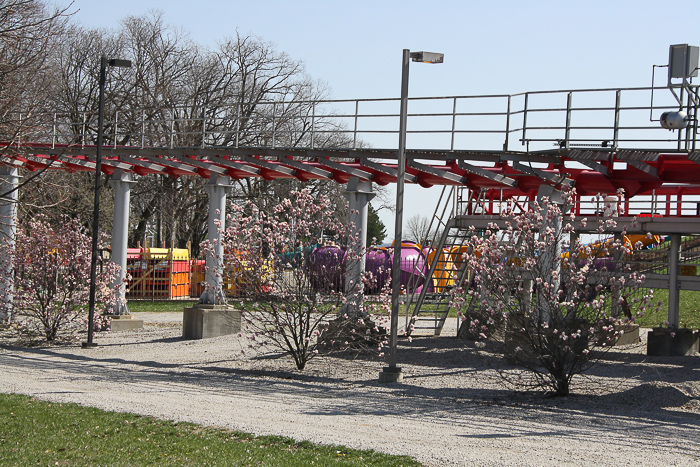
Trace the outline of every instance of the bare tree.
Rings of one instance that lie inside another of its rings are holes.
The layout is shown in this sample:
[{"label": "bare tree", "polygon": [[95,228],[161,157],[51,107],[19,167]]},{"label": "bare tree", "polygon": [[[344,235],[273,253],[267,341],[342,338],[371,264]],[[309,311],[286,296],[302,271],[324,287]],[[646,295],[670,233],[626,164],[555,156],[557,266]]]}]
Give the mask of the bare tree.
[{"label": "bare tree", "polygon": [[430,229],[430,221],[427,217],[416,214],[408,219],[406,225],[404,232],[404,240],[412,241],[416,243],[422,244],[433,239],[434,231]]},{"label": "bare tree", "polygon": [[[89,233],[92,227],[92,216],[94,205],[94,175],[89,172],[80,172],[72,173],[47,170],[32,181],[31,189],[24,189],[19,191],[18,209],[18,218],[23,219],[32,219],[40,212],[46,216],[47,220],[55,224],[61,223],[62,218],[77,219],[81,226]],[[111,188],[107,183],[102,187],[105,191],[104,198],[101,203],[100,230],[104,232],[110,232],[112,227],[114,203],[111,194]]]},{"label": "bare tree", "polygon": [[50,87],[52,76],[53,64],[50,59],[58,38],[63,33],[68,17],[67,8],[55,8],[50,11],[42,0],[0,0],[0,139],[10,144],[25,133],[29,133],[37,122],[34,116],[46,102],[46,94]]},{"label": "bare tree", "polygon": [[[96,144],[99,58],[102,54],[132,60],[132,69],[111,68],[106,90],[104,144],[189,147],[214,146],[268,146],[285,147],[310,146],[312,135],[317,146],[349,146],[349,141],[332,121],[314,115],[314,104],[328,95],[325,85],[308,77],[303,66],[258,37],[238,34],[224,40],[213,50],[198,46],[180,29],[167,25],[158,11],[146,15],[126,17],[118,30],[96,30],[73,26],[63,31],[61,47],[52,56],[60,77],[51,90],[57,111],[67,123],[59,125],[59,142],[71,144]],[[144,240],[149,227],[165,243],[185,247],[190,240],[195,247],[206,236],[205,223],[207,198],[201,177],[170,178],[164,174],[139,176],[133,192],[131,245]],[[273,206],[290,191],[309,185],[313,193],[328,195],[338,207],[339,217],[343,217],[346,210],[340,187],[335,182],[286,180],[241,179],[232,189],[231,196],[255,201],[260,207]],[[34,206],[56,205],[56,198],[43,189],[35,192],[30,204]],[[45,185],[70,186],[59,177],[47,175]],[[66,199],[78,199],[81,195],[62,192]]]}]

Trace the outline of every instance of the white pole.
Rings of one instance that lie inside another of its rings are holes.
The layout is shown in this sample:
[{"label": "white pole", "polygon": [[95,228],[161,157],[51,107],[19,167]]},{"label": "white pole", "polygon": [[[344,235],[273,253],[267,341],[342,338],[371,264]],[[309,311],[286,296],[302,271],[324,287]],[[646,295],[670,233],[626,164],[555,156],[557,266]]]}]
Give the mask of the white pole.
[{"label": "white pole", "polygon": [[347,300],[344,312],[353,317],[360,314],[363,301],[364,284],[363,279],[366,261],[366,239],[368,224],[368,206],[370,201],[375,195],[372,191],[371,182],[352,177],[349,181],[344,195],[349,203],[349,221],[354,227],[348,246],[348,253],[345,257],[351,259],[346,265],[345,293]]},{"label": "white pole", "polygon": [[122,315],[128,315],[129,311],[126,302],[126,285],[123,283],[127,273],[127,252],[129,225],[130,203],[130,195],[131,185],[135,183],[132,178],[132,174],[119,169],[113,173],[111,178],[110,183],[114,190],[114,219],[112,231],[111,254],[111,261],[121,267],[120,270],[112,285],[115,288],[119,286],[118,291],[118,299],[116,307],[111,310],[111,314]]},{"label": "white pole", "polygon": [[681,234],[671,234],[671,243],[669,253],[668,269],[669,277],[668,323],[671,328],[677,328],[679,325],[679,290],[678,286],[679,274],[679,260],[681,245]]},{"label": "white pole", "polygon": [[0,296],[3,297],[3,302],[0,306],[0,323],[11,320],[13,316],[14,283],[13,276],[12,255],[15,247],[16,225],[16,210],[18,195],[17,188],[19,179],[18,168],[3,165],[0,169],[0,194],[7,194],[0,199],[0,231],[2,235],[0,239],[3,243],[2,253],[0,260]]},{"label": "white pole", "polygon": [[213,247],[214,255],[208,255],[206,259],[206,286],[199,303],[214,305],[225,304],[222,286],[222,280],[224,248],[221,229],[225,229],[227,189],[230,185],[230,178],[226,176],[212,175],[205,187],[209,196],[208,231],[208,238]]}]

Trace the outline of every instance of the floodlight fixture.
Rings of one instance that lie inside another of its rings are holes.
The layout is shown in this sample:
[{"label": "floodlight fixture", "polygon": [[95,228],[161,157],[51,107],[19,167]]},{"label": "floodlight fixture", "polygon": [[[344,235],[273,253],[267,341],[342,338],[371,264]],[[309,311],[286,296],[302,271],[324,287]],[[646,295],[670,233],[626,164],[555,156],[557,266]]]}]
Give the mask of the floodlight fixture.
[{"label": "floodlight fixture", "polygon": [[435,64],[444,63],[444,53],[438,53],[422,51],[416,52],[410,52],[410,57],[414,62],[418,62]]},{"label": "floodlight fixture", "polygon": [[130,60],[116,59],[110,59],[107,64],[111,67],[118,67],[129,68],[133,65],[132,64]]}]

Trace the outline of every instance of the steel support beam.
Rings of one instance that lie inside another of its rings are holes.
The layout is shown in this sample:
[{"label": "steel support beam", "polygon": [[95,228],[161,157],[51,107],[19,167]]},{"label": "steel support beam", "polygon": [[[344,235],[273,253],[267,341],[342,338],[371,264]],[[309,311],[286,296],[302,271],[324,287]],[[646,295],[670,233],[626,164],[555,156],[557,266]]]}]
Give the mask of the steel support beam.
[{"label": "steel support beam", "polygon": [[[148,161],[138,159],[128,156],[120,156],[120,160],[137,167],[141,167],[155,172],[161,174],[167,174],[166,168],[164,165],[155,163]],[[103,163],[107,163],[104,160]]]},{"label": "steel support beam", "polygon": [[109,314],[122,315],[128,315],[129,311],[126,301],[126,287],[125,280],[127,272],[127,252],[129,225],[130,205],[130,193],[132,185],[136,183],[132,178],[132,174],[118,169],[111,177],[110,184],[114,190],[114,218],[112,231],[111,252],[111,261],[120,267],[119,272],[112,285],[117,291],[117,299]]},{"label": "steel support beam", "polygon": [[222,286],[224,250],[222,231],[225,227],[226,213],[227,188],[231,186],[230,178],[226,176],[212,175],[205,187],[209,197],[208,228],[208,238],[214,254],[208,254],[206,260],[205,289],[200,298],[200,304],[219,305],[225,303]]},{"label": "steel support beam", "polygon": [[191,175],[196,175],[197,171],[195,167],[179,161],[170,160],[151,156],[148,156],[150,161],[156,164],[161,165],[186,172]]},{"label": "steel support beam", "polygon": [[608,159],[609,153],[600,151],[570,150],[569,156],[572,160],[591,169],[599,172],[606,176],[609,176],[609,171],[607,167],[595,161]]},{"label": "steel support beam", "polygon": [[627,164],[655,178],[659,178],[658,171],[656,168],[643,161],[658,161],[660,154],[655,152],[624,150],[620,150],[616,155],[618,160]]},{"label": "steel support beam", "polygon": [[492,172],[481,167],[475,166],[464,161],[459,161],[458,166],[462,169],[466,171],[485,178],[492,180],[496,182],[501,183],[510,187],[517,187],[517,181],[507,176]]},{"label": "steel support beam", "polygon": [[[556,307],[552,308],[551,303],[551,297],[555,296],[560,287],[560,277],[562,242],[561,234],[562,228],[562,216],[555,216],[549,219],[545,210],[541,215],[544,219],[541,232],[549,228],[552,232],[552,242],[546,246],[537,260],[540,265],[540,270],[545,272],[543,279],[546,283],[551,285],[553,293],[549,294],[545,293],[541,293],[537,295],[537,311],[538,315],[535,317],[539,323],[544,323],[551,325],[554,313],[560,313]],[[538,191],[537,200],[542,208],[545,196],[549,200],[547,210],[557,205],[561,206],[561,193],[553,187],[549,185],[541,185]],[[544,292],[541,288],[539,292]]]},{"label": "steel support beam", "polygon": [[448,181],[460,184],[464,184],[466,178],[462,176],[443,169],[441,169],[417,162],[409,159],[407,163],[409,167],[414,168],[422,172],[433,175],[442,179]]},{"label": "steel support beam", "polygon": [[235,161],[228,160],[218,156],[210,156],[211,160],[226,167],[253,175],[259,175],[261,172],[261,168]]},{"label": "steel support beam", "polygon": [[317,161],[319,164],[329,168],[349,175],[352,177],[356,177],[365,180],[372,180],[373,174],[369,172],[334,161],[324,158],[319,157]]},{"label": "steel support beam", "polygon": [[556,175],[552,173],[546,172],[542,170],[531,167],[519,162],[513,162],[513,169],[517,170],[523,173],[529,174],[558,185],[559,184],[571,185],[574,183],[573,180],[567,178],[565,174]]},{"label": "steel support beam", "polygon": [[15,247],[16,227],[16,216],[18,193],[19,173],[17,167],[1,166],[0,171],[0,213],[0,229],[1,235],[0,240],[2,244],[0,262],[0,296],[2,300],[0,304],[0,323],[8,321],[13,317],[14,282],[13,277],[12,253]]},{"label": "steel support beam", "polygon": [[263,168],[271,171],[276,172],[287,175],[292,177],[296,177],[296,170],[283,165],[277,164],[267,161],[266,161],[250,156],[243,155],[241,159],[249,164]]},{"label": "steel support beam", "polygon": [[[361,161],[361,165],[375,171],[398,178],[398,170],[388,166],[375,162],[368,160]],[[416,183],[417,177],[413,175],[408,173],[404,173],[404,181],[408,183]]]},{"label": "steel support beam", "polygon": [[326,170],[316,167],[312,166],[307,163],[300,161],[296,161],[288,157],[280,157],[279,162],[295,169],[301,172],[306,172],[314,175],[323,179],[329,180],[332,179],[332,173]]},{"label": "steel support beam", "polygon": [[365,272],[366,256],[366,239],[368,224],[368,204],[374,196],[371,183],[354,177],[349,180],[346,190],[343,194],[349,202],[349,221],[353,229],[349,237],[346,267],[345,289],[346,305],[341,312],[351,317],[356,317],[363,314],[364,294],[364,286],[363,277]]},{"label": "steel support beam", "polygon": [[178,156],[178,160],[183,164],[187,165],[208,171],[215,174],[222,175],[227,175],[227,169],[218,165],[212,161],[208,162],[201,160],[190,158],[186,156]]},{"label": "steel support beam", "polygon": [[679,265],[681,242],[681,234],[675,233],[671,235],[671,241],[669,253],[668,269],[669,277],[668,319],[669,327],[676,328],[679,326],[679,290],[678,286],[679,276]]}]

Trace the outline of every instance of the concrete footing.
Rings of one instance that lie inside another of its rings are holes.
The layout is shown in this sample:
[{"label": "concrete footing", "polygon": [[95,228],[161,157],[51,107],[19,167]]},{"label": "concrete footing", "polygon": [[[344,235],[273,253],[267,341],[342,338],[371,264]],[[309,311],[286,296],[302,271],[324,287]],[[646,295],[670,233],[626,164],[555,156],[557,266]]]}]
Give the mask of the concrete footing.
[{"label": "concrete footing", "polygon": [[110,329],[111,332],[117,332],[134,329],[143,329],[143,320],[135,318],[130,315],[107,315],[111,318]]},{"label": "concrete footing", "polygon": [[619,346],[639,344],[641,341],[639,327],[638,325],[632,325],[624,327],[624,332],[617,340],[615,344]]},{"label": "concrete footing", "polygon": [[183,316],[183,338],[188,340],[209,338],[238,333],[241,328],[241,317],[240,312],[225,305],[212,305],[198,304],[193,307],[184,309]]},{"label": "concrete footing", "polygon": [[390,369],[389,367],[385,367],[379,374],[379,383],[394,383],[403,381],[403,374],[400,368]]},{"label": "concrete footing", "polygon": [[654,328],[648,333],[647,346],[647,355],[652,356],[692,356],[700,351],[700,332],[684,328],[676,329],[675,328]]}]

